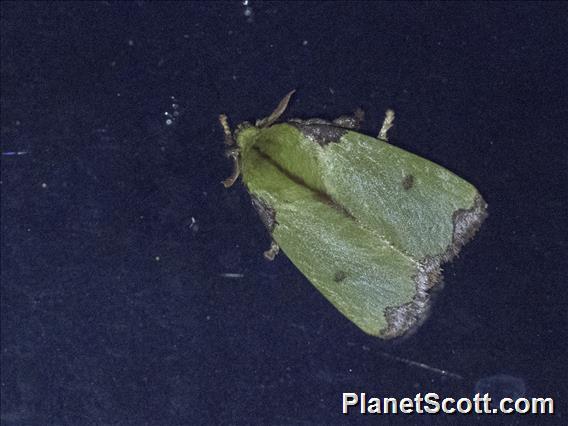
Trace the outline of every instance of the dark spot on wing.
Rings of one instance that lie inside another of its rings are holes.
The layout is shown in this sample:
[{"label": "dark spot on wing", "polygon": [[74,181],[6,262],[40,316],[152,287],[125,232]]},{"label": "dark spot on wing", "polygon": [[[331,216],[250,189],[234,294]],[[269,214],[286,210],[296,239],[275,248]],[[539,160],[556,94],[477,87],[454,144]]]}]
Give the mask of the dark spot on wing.
[{"label": "dark spot on wing", "polygon": [[402,185],[405,191],[411,189],[414,185],[414,176],[412,175],[405,175],[402,181]]},{"label": "dark spot on wing", "polygon": [[313,120],[302,121],[298,120],[290,121],[289,124],[295,127],[303,133],[307,137],[321,146],[325,146],[331,143],[339,143],[341,138],[348,130],[344,128],[318,119],[311,119]]},{"label": "dark spot on wing", "polygon": [[340,271],[335,272],[334,277],[334,282],[339,283],[343,281],[347,278],[347,273],[343,271],[340,270]]}]

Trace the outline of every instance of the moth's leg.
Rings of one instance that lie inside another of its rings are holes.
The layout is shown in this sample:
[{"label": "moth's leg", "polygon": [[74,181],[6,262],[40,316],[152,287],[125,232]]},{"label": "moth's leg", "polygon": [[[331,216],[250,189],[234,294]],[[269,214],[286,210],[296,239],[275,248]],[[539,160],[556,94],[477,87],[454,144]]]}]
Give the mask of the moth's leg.
[{"label": "moth's leg", "polygon": [[388,138],[387,133],[389,129],[393,126],[393,123],[395,116],[394,110],[388,109],[385,114],[385,118],[378,136],[378,139],[381,139],[388,142]]},{"label": "moth's leg", "polygon": [[[232,158],[234,167],[232,175],[228,178],[223,181],[222,182],[226,189],[232,186],[240,174],[239,159],[239,148],[229,148],[226,152],[227,157]],[[227,116],[222,113],[219,117],[219,121],[223,129],[224,133],[225,140],[225,144],[230,147],[236,145],[230,128],[227,120]]]},{"label": "moth's leg", "polygon": [[360,126],[364,119],[365,113],[361,108],[357,108],[352,116],[345,115],[337,118],[333,120],[333,124],[344,128],[356,130],[360,128]]},{"label": "moth's leg", "polygon": [[231,187],[240,175],[239,159],[239,155],[240,151],[237,147],[232,149],[228,149],[226,153],[227,157],[232,158],[233,162],[233,173],[226,179],[222,182],[225,188]]},{"label": "moth's leg", "polygon": [[277,254],[279,253],[280,249],[278,245],[275,241],[272,241],[271,244],[270,249],[264,252],[264,256],[267,260],[272,261],[273,261]]},{"label": "moth's leg", "polygon": [[276,108],[271,114],[271,115],[265,118],[256,121],[255,126],[261,128],[268,127],[278,120],[283,113],[286,109],[291,97],[295,92],[295,90],[292,90],[282,99]]}]

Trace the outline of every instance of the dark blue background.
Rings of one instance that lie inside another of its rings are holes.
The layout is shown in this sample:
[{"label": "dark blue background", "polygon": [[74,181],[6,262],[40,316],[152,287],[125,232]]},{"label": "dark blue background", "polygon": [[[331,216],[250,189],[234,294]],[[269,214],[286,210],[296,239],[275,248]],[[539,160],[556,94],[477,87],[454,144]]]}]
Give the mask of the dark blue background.
[{"label": "dark blue background", "polygon": [[[477,385],[507,393],[493,375],[508,375],[510,391],[556,398],[555,418],[507,417],[507,423],[566,421],[566,269],[567,165],[566,131],[567,7],[558,3],[256,3],[12,3],[2,2],[1,138],[2,142],[2,423],[12,425],[177,424],[332,424],[374,419],[340,415],[341,392],[362,391],[375,396],[412,396],[418,392],[439,392],[441,396],[471,396]],[[225,111],[233,123],[266,116],[292,87],[298,89],[286,116],[333,118],[361,106],[368,113],[364,131],[376,135],[386,107],[393,107],[397,113],[392,142],[445,166],[476,185],[489,204],[490,216],[475,239],[445,271],[445,284],[428,321],[412,337],[393,343],[367,336],[333,309],[283,255],[270,264],[261,257],[270,241],[241,184],[226,191],[219,182],[231,173],[216,116]],[[403,358],[458,374],[461,379],[392,359]],[[432,424],[443,417],[414,417],[411,422]],[[456,420],[482,423],[487,417],[463,417]],[[225,273],[241,273],[243,278],[228,278]]]}]

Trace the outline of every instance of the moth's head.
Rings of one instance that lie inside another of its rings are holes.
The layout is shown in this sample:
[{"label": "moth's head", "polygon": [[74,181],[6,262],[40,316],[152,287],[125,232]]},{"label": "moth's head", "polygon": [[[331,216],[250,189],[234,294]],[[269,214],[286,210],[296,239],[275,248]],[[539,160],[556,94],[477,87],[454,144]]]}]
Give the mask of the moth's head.
[{"label": "moth's head", "polygon": [[258,140],[258,134],[262,132],[265,129],[254,126],[247,122],[239,124],[233,133],[228,126],[226,116],[222,115],[220,118],[221,123],[225,131],[225,143],[227,147],[225,153],[226,157],[232,158],[234,167],[232,175],[221,183],[227,188],[233,185],[240,175],[242,167],[241,166],[243,159]]},{"label": "moth's head", "polygon": [[256,142],[258,134],[264,129],[269,127],[277,121],[285,110],[291,97],[296,90],[292,90],[280,102],[276,109],[267,117],[256,121],[255,125],[245,122],[240,124],[234,132],[232,132],[228,123],[227,115],[222,114],[218,117],[224,132],[225,143],[227,147],[226,156],[233,159],[234,167],[233,174],[222,182],[226,188],[232,186],[240,174],[240,160],[242,156]]},{"label": "moth's head", "polygon": [[257,136],[262,130],[261,128],[254,126],[247,122],[245,122],[238,125],[234,133],[234,137],[236,145],[240,151],[245,151],[249,149],[254,143]]}]

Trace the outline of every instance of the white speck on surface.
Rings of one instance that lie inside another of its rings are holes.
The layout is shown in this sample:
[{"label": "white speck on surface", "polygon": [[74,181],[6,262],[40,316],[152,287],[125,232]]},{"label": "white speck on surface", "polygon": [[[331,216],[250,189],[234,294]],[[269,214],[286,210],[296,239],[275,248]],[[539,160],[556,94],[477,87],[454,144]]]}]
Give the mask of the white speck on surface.
[{"label": "white speck on surface", "polygon": [[254,12],[252,8],[251,6],[250,8],[250,1],[248,0],[243,0],[241,4],[245,7],[244,8],[243,15],[247,18],[247,22],[250,23],[254,22],[253,21],[253,18]]},{"label": "white speck on surface", "polygon": [[199,228],[199,224],[198,224],[196,219],[193,217],[191,217],[191,221],[189,225],[189,228],[194,234],[198,232]]},{"label": "white speck on surface", "polygon": [[166,110],[161,113],[166,118],[164,122],[165,126],[171,126],[175,124],[177,120],[183,113],[182,105],[178,99],[174,95],[169,96],[168,107],[166,107]]},{"label": "white speck on surface", "polygon": [[47,182],[46,184],[45,182],[41,184],[42,189],[43,188],[47,188],[48,184],[47,186]]},{"label": "white speck on surface", "polygon": [[308,41],[307,40],[303,40],[302,44],[303,46],[307,46],[308,45]]},{"label": "white speck on surface", "polygon": [[134,42],[131,38],[129,41],[128,39],[128,44],[129,46],[133,46],[134,44]]},{"label": "white speck on surface", "polygon": [[160,260],[160,256],[155,256],[155,261],[159,262]]}]

